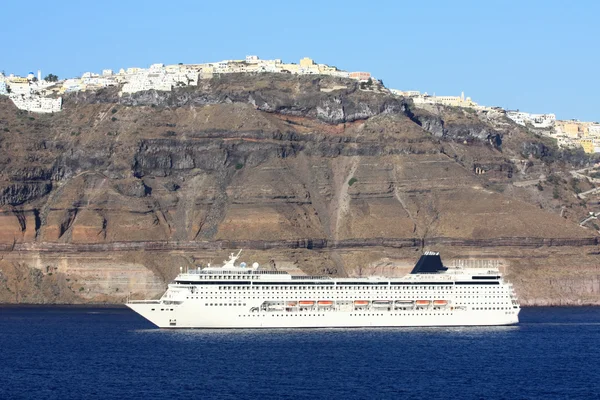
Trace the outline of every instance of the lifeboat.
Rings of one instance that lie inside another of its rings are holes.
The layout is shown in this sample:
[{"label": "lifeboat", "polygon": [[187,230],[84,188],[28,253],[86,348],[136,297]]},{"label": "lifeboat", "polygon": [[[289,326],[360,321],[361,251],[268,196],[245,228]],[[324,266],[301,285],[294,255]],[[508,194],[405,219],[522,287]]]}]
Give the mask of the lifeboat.
[{"label": "lifeboat", "polygon": [[390,306],[391,302],[390,300],[374,300],[373,303],[373,307],[377,307],[381,308],[381,307],[385,308]]},{"label": "lifeboat", "polygon": [[287,302],[287,307],[293,307],[297,306],[297,302],[293,301],[291,302]]},{"label": "lifeboat", "polygon": [[417,306],[427,306],[429,305],[431,301],[429,300],[416,300],[416,302],[415,302]]},{"label": "lifeboat", "polygon": [[333,305],[333,301],[327,300],[320,300],[322,301],[318,301],[318,305],[321,306],[331,306]]},{"label": "lifeboat", "polygon": [[434,300],[433,303],[434,306],[446,306],[448,303],[448,301],[446,300]]},{"label": "lifeboat", "polygon": [[300,301],[298,302],[300,306],[312,306],[316,303],[313,301]]},{"label": "lifeboat", "polygon": [[357,306],[367,306],[369,303],[369,301],[363,300],[356,300],[355,302],[354,300],[354,305]]},{"label": "lifeboat", "polygon": [[395,308],[408,308],[413,306],[414,305],[414,301],[410,300],[397,300],[393,303],[395,303]]}]

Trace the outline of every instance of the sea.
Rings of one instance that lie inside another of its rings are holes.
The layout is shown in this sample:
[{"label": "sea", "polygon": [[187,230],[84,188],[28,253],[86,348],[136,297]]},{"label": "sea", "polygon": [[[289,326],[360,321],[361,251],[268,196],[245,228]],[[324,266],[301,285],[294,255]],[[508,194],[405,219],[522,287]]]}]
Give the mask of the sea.
[{"label": "sea", "polygon": [[564,308],[523,308],[518,326],[497,327],[241,330],[160,330],[127,308],[0,306],[0,399],[379,399],[600,399],[600,308],[588,307]]}]

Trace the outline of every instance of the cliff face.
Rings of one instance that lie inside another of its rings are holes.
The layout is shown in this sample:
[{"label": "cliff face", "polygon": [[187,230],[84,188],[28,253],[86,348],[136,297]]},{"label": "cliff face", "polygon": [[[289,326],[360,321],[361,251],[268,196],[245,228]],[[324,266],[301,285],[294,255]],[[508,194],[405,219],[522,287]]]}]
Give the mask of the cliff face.
[{"label": "cliff face", "polygon": [[[543,173],[566,171],[571,165],[552,163],[534,150],[551,146],[499,116],[446,108],[416,109],[411,103],[378,91],[364,91],[350,80],[265,74],[256,76],[233,75],[201,81],[199,88],[181,88],[168,93],[148,92],[119,97],[116,90],[76,94],[65,99],[65,111],[56,115],[26,115],[13,108],[7,99],[0,100],[0,302],[120,302],[130,293],[136,297],[159,295],[180,268],[206,262],[240,246],[248,250],[248,260],[319,274],[354,275],[383,272],[401,275],[424,248],[442,251],[445,260],[476,259],[502,259],[521,296],[529,303],[598,303],[598,236],[574,222],[588,211],[575,199],[568,185],[557,184],[559,199],[553,198],[553,191],[512,185],[515,180],[534,179]],[[529,262],[547,260],[532,269]],[[537,283],[552,288],[543,292]]]}]

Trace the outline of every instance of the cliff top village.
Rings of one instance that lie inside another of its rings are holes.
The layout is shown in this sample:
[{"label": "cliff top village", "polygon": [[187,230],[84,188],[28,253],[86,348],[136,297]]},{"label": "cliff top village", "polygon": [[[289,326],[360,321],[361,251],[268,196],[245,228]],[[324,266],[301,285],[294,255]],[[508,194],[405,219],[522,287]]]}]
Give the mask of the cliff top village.
[{"label": "cliff top village", "polygon": [[[326,64],[320,64],[307,57],[303,58],[297,63],[284,63],[281,59],[263,60],[253,54],[240,60],[226,60],[218,62],[195,64],[153,64],[148,68],[129,67],[116,72],[110,69],[104,69],[101,73],[85,72],[81,77],[59,80],[55,75],[49,75],[43,79],[40,71],[36,74],[30,73],[25,77],[0,74],[0,95],[7,95],[19,109],[37,113],[52,113],[62,111],[62,94],[83,91],[92,91],[111,86],[121,86],[121,95],[150,90],[171,91],[174,87],[197,86],[200,79],[210,79],[216,74],[241,73],[282,73],[302,75],[326,75],[357,80],[361,82],[376,81],[369,72],[348,72]],[[417,91],[403,91],[389,88],[389,93],[398,96],[410,98],[417,107],[426,107],[430,105],[440,105],[465,108],[481,111],[498,111],[519,125],[526,126],[541,134],[554,138],[560,147],[571,148],[581,147],[587,153],[600,153],[600,123],[571,120],[564,121],[556,120],[555,114],[535,114],[479,105],[469,97],[465,98],[464,93],[459,96],[433,96]]]}]

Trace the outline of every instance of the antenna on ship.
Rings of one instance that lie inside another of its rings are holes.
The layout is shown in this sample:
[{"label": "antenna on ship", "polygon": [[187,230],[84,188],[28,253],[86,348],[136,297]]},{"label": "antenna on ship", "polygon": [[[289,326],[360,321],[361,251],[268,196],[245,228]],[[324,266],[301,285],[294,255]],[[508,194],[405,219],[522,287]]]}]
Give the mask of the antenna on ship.
[{"label": "antenna on ship", "polygon": [[229,260],[224,261],[224,264],[222,268],[229,267],[233,267],[235,266],[235,262],[239,257],[242,251],[242,249],[240,249],[236,256],[234,253],[230,253]]}]

